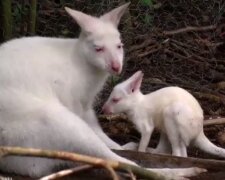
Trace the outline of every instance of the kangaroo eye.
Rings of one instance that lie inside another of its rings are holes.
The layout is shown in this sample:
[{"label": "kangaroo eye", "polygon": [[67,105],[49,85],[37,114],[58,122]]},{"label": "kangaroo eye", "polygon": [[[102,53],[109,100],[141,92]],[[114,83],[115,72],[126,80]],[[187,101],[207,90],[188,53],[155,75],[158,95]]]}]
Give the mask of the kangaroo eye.
[{"label": "kangaroo eye", "polygon": [[112,101],[113,103],[117,103],[122,99],[117,98],[113,98]]},{"label": "kangaroo eye", "polygon": [[98,52],[103,52],[104,51],[104,47],[95,46],[95,51]]},{"label": "kangaroo eye", "polygon": [[118,44],[117,47],[119,49],[121,49],[123,46],[122,42],[121,44]]}]

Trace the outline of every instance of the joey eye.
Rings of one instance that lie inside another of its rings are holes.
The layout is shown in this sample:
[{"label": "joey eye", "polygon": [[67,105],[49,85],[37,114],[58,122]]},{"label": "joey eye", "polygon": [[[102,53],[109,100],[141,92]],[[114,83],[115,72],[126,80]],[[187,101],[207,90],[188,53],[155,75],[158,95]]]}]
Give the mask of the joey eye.
[{"label": "joey eye", "polygon": [[112,101],[113,103],[117,103],[122,99],[118,98],[113,98]]},{"label": "joey eye", "polygon": [[103,52],[104,51],[104,47],[96,46],[95,47],[95,51],[98,52]]},{"label": "joey eye", "polygon": [[118,44],[117,47],[119,49],[121,49],[123,46],[122,42],[121,44]]}]

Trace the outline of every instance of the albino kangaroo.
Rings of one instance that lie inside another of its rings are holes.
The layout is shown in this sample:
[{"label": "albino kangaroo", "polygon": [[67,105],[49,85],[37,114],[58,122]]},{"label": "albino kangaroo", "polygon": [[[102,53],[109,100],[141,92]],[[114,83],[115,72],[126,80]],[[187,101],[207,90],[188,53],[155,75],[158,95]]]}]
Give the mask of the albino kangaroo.
[{"label": "albino kangaroo", "polygon": [[[129,4],[125,4],[107,13],[99,18],[88,15],[78,11],[66,8],[69,15],[78,23],[81,28],[81,33],[78,39],[70,39],[37,37],[16,39],[5,43],[0,46],[0,145],[30,147],[37,148],[69,151],[98,157],[126,162],[132,164],[136,163],[119,156],[111,151],[110,148],[118,149],[122,149],[122,147],[108,138],[99,125],[92,107],[95,96],[101,89],[109,74],[120,74],[123,64],[123,47],[117,27],[121,18]],[[57,166],[68,165],[65,161],[58,161],[39,158],[10,156],[0,160],[0,170],[2,171],[35,177],[39,177],[52,172]],[[179,178],[182,176],[190,176],[195,175],[204,171],[204,169],[196,168],[186,168],[182,169],[156,169],[155,171],[164,173],[170,177]]]},{"label": "albino kangaroo", "polygon": [[138,150],[141,151],[145,151],[149,143],[153,131],[155,127],[161,130],[161,134],[160,141],[157,147],[153,152],[158,153],[171,153],[171,146],[173,155],[187,157],[187,152],[186,147],[190,144],[194,145],[207,152],[221,157],[225,157],[225,149],[216,146],[210,142],[204,134],[203,129],[203,111],[198,102],[192,95],[185,90],[178,87],[167,87],[145,95],[141,94],[140,88],[143,76],[143,72],[139,71],[125,81],[115,86],[109,98],[103,107],[103,111],[106,113],[116,113],[123,112],[127,114],[129,119],[135,124],[137,129],[141,134],[141,138]]}]

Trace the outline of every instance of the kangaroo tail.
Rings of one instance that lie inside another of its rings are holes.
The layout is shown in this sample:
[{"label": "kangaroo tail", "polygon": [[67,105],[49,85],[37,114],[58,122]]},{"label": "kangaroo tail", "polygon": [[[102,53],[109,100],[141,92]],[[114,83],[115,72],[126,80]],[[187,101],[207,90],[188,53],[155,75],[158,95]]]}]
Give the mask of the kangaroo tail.
[{"label": "kangaroo tail", "polygon": [[195,146],[208,153],[211,154],[221,157],[225,158],[225,149],[219,147],[215,145],[211,142],[209,140],[205,135],[203,131],[202,131],[196,139],[194,143]]}]

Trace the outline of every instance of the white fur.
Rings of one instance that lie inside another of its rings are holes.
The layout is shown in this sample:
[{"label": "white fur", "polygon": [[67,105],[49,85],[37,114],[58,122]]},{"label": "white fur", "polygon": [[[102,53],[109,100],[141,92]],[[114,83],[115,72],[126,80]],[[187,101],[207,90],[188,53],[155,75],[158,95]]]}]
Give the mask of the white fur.
[{"label": "white fur", "polygon": [[[107,137],[99,125],[92,107],[95,96],[101,89],[109,73],[114,73],[111,68],[111,61],[115,61],[120,64],[120,68],[122,68],[123,62],[123,49],[118,49],[117,45],[121,43],[120,36],[115,23],[105,19],[104,20],[83,14],[83,13],[67,8],[71,16],[76,17],[79,24],[82,28],[82,32],[79,39],[44,38],[42,37],[22,38],[9,41],[0,46],[0,112],[0,144],[5,145],[41,148],[72,151],[113,159],[123,160],[129,162],[113,153],[108,147],[116,149],[122,149],[119,145]],[[0,168],[4,171],[14,172],[25,175],[38,176],[42,175],[50,171],[54,167],[55,161],[45,160],[37,158],[27,158],[9,157],[0,161]],[[114,17],[119,21],[128,4],[126,4],[108,14]],[[96,52],[94,45],[104,46],[105,52]],[[82,21],[84,17],[87,18],[87,22]],[[85,32],[89,30],[88,34]]]},{"label": "white fur", "polygon": [[[171,153],[171,149],[173,155],[187,157],[187,152],[186,147],[192,144],[207,152],[221,157],[225,157],[225,150],[214,145],[208,140],[203,131],[203,111],[197,100],[192,95],[182,88],[176,87],[167,87],[145,95],[141,93],[140,88],[143,76],[143,72],[139,71],[127,80],[115,86],[109,98],[102,109],[107,113],[114,113],[123,112],[127,114],[130,120],[135,124],[137,129],[141,134],[141,138],[138,150],[141,151],[145,151],[149,143],[154,128],[160,129],[161,133],[160,141],[157,147],[153,152],[158,153]],[[129,143],[129,146],[134,148],[135,146]],[[119,102],[112,102],[116,100]]]},{"label": "white fur", "polygon": [[[65,9],[81,27],[81,34],[78,39],[47,38],[41,37],[24,38],[12,40],[1,45],[0,48],[0,145],[29,147],[69,151],[110,159],[126,162],[131,164],[135,163],[119,156],[112,152],[109,148],[118,149],[122,149],[122,147],[110,139],[102,130],[98,122],[92,107],[95,96],[101,89],[109,74],[115,73],[120,74],[123,63],[123,48],[117,45],[121,45],[120,34],[117,29],[118,22],[129,4],[125,4],[98,18],[67,8]],[[37,177],[45,175],[54,171],[57,166],[72,165],[61,161],[56,161],[48,159],[26,157],[18,157],[12,156],[0,159],[0,168],[2,171]],[[190,169],[180,169],[186,175],[195,175],[203,171],[195,167]],[[173,170],[165,174],[174,177],[175,170]],[[95,52],[100,49],[105,51]]]}]

